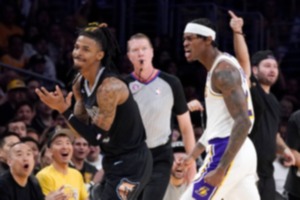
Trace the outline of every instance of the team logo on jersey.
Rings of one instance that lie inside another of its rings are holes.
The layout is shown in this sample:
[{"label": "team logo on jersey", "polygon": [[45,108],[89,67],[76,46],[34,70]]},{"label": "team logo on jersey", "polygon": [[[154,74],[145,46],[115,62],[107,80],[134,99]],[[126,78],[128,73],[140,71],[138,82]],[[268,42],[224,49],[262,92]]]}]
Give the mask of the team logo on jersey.
[{"label": "team logo on jersey", "polygon": [[108,143],[110,141],[110,137],[106,136],[108,137],[103,138],[102,142],[104,143]]},{"label": "team logo on jersey", "polygon": [[158,87],[155,91],[155,92],[158,96],[161,92],[161,91]]},{"label": "team logo on jersey", "polygon": [[143,86],[143,84],[137,81],[135,81],[129,84],[130,91],[134,94],[141,90]]},{"label": "team logo on jersey", "polygon": [[197,191],[197,190],[194,192],[202,197],[207,196],[210,189],[208,187],[204,186],[202,187]]},{"label": "team logo on jersey", "polygon": [[130,195],[137,187],[139,183],[137,182],[132,182],[127,179],[128,178],[123,178],[120,182],[118,186],[117,187],[117,194],[119,198],[123,200],[127,200]]},{"label": "team logo on jersey", "polygon": [[86,108],[86,110],[88,114],[91,118],[94,118],[99,111],[99,108],[95,106],[91,107],[93,108]]}]

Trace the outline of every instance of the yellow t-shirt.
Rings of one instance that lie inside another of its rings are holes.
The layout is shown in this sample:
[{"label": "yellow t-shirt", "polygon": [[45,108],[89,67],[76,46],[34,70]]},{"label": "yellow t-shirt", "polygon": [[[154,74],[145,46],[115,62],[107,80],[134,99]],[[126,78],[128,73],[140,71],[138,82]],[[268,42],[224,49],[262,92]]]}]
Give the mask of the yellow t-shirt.
[{"label": "yellow t-shirt", "polygon": [[47,195],[51,192],[58,190],[60,187],[64,185],[64,192],[71,197],[67,200],[84,200],[88,198],[88,194],[84,184],[82,176],[78,170],[72,168],[68,168],[68,171],[66,175],[63,174],[57,171],[53,166],[54,165],[50,165],[41,170],[36,176],[39,182],[42,189],[43,195]]}]

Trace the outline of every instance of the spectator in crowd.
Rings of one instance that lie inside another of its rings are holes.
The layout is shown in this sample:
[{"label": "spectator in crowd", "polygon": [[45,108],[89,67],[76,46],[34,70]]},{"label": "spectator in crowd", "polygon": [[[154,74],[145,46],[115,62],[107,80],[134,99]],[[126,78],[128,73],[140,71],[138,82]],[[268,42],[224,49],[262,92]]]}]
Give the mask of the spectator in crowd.
[{"label": "spectator in crowd", "polygon": [[185,178],[187,174],[185,173],[187,172],[185,167],[181,161],[183,159],[187,156],[185,152],[184,146],[182,141],[175,141],[177,142],[172,142],[172,146],[174,159],[172,168],[171,172],[170,181],[169,183],[164,197],[163,200],[179,200],[181,195],[182,195],[187,188],[188,184],[188,183]]},{"label": "spectator in crowd", "polygon": [[34,55],[30,57],[28,64],[28,69],[33,72],[41,75],[46,76],[45,72],[46,70],[46,61],[43,55],[38,54],[34,54]]},{"label": "spectator in crowd", "polygon": [[8,44],[8,40],[11,35],[18,34],[23,35],[24,31],[23,30],[17,23],[17,19],[18,15],[16,7],[12,6],[14,5],[6,2],[4,2],[2,1],[1,5],[0,28],[0,50],[3,51],[7,50]]},{"label": "spectator in crowd", "polygon": [[34,139],[30,137],[23,137],[25,138],[21,138],[21,141],[26,144],[31,148],[32,153],[34,157],[34,168],[33,173],[35,174],[41,169],[40,166],[39,155],[40,157],[40,150],[38,142]]},{"label": "spectator in crowd", "polygon": [[40,186],[38,182],[34,176],[30,176],[34,168],[34,161],[33,154],[31,148],[27,144],[21,143],[16,143],[9,149],[8,160],[9,169],[0,177],[0,192],[2,200],[41,200],[43,199],[48,200],[66,200],[67,197],[62,189],[59,189],[50,194],[45,198],[43,194]]},{"label": "spectator in crowd", "polygon": [[43,133],[46,129],[52,126],[53,126],[54,123],[52,115],[53,110],[46,105],[41,101],[37,101],[39,102],[36,102],[36,114],[32,121],[32,127],[38,131],[39,133]]},{"label": "spectator in crowd", "polygon": [[90,164],[96,167],[97,170],[101,170],[102,168],[102,161],[103,157],[101,153],[101,149],[100,149],[99,145],[95,145],[91,144],[89,146],[89,152],[87,156],[86,161]]},{"label": "spectator in crowd", "polygon": [[16,109],[15,117],[18,119],[22,120],[26,125],[27,126],[31,126],[32,121],[35,115],[35,112],[34,107],[32,103],[28,101],[24,101],[17,104]]},{"label": "spectator in crowd", "polygon": [[52,113],[53,122],[53,126],[58,126],[64,128],[68,128],[67,121],[59,112],[55,111]]},{"label": "spectator in crowd", "polygon": [[43,57],[45,61],[44,66],[45,64],[44,72],[43,70],[43,75],[47,77],[52,79],[56,79],[56,68],[54,63],[50,57],[48,55],[48,42],[46,38],[42,36],[38,35],[39,36],[35,36],[32,40],[32,46],[33,48],[27,52],[27,57],[31,57],[35,55],[39,55]]},{"label": "spectator in crowd", "polygon": [[[0,104],[0,113],[2,113],[0,116],[0,126],[4,126],[13,118],[15,114],[15,110],[18,103],[28,100],[28,90],[26,86],[24,81],[20,79],[14,79],[8,82],[6,90],[7,92],[7,97],[5,103],[4,102],[1,106]],[[5,113],[5,115],[2,114]]]},{"label": "spectator in crowd", "polygon": [[41,169],[42,169],[50,165],[51,165],[52,161],[52,154],[50,150],[47,146],[46,144],[41,150],[40,156],[39,161],[40,159],[40,163]]},{"label": "spectator in crowd", "polygon": [[13,132],[19,135],[20,138],[26,137],[27,135],[27,129],[26,125],[24,121],[18,118],[16,118],[12,120],[7,124],[7,130],[11,132]]},{"label": "spectator in crowd", "polygon": [[30,137],[34,139],[34,140],[39,142],[40,140],[40,136],[41,134],[37,132],[34,128],[30,127],[27,127],[27,137]]},{"label": "spectator in crowd", "polygon": [[18,134],[11,132],[6,132],[0,135],[0,176],[4,172],[9,168],[7,164],[7,160],[9,149],[16,143],[20,142],[20,140]]},{"label": "spectator in crowd", "polygon": [[40,87],[41,85],[41,83],[36,79],[32,79],[34,78],[27,80],[27,84],[29,99],[30,102],[34,103],[38,101],[38,97],[36,93],[35,94],[35,89]]},{"label": "spectator in crowd", "polygon": [[[295,159],[289,147],[285,143],[278,132],[280,117],[279,103],[276,98],[271,92],[270,90],[278,78],[279,72],[279,68],[278,63],[272,52],[268,50],[256,52],[252,57],[250,62],[248,50],[242,30],[243,24],[243,19],[236,16],[231,12],[230,14],[232,18],[230,24],[233,31],[235,52],[239,62],[244,70],[249,82],[252,81],[250,90],[253,102],[255,117],[254,125],[250,135],[249,135],[254,144],[257,153],[258,161],[257,171],[259,179],[258,184],[259,193],[262,200],[269,199],[275,199],[275,183],[273,175],[274,171],[273,162],[276,157],[276,153],[281,154],[284,159],[284,166],[291,166],[295,164]],[[253,74],[250,81],[251,71],[251,65]]]},{"label": "spectator in crowd", "polygon": [[24,44],[23,39],[21,35],[13,35],[9,37],[8,44],[8,49],[7,53],[2,56],[0,60],[3,63],[13,67],[24,69],[28,61],[24,54]]},{"label": "spectator in crowd", "polygon": [[80,200],[88,200],[88,194],[83,181],[83,178],[79,171],[75,169],[69,167],[69,163],[71,159],[73,151],[72,145],[71,132],[69,129],[56,129],[52,136],[48,141],[48,147],[52,154],[52,164],[44,168],[36,175],[38,180],[40,184],[44,195],[47,195],[52,192],[57,190],[61,187],[64,186],[64,191],[68,197]]},{"label": "spectator in crowd", "polygon": [[72,161],[71,164],[79,171],[80,171],[83,177],[85,184],[89,184],[93,181],[95,181],[93,179],[97,171],[97,169],[92,165],[85,161],[86,158],[89,152],[89,146],[87,140],[82,137],[75,137],[74,141],[73,142],[73,155],[71,161]]}]

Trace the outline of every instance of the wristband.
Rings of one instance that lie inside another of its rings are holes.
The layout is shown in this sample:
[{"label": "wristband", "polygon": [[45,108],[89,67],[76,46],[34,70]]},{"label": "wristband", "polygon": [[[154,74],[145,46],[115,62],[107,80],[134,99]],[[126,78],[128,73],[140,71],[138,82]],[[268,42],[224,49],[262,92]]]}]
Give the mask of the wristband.
[{"label": "wristband", "polygon": [[245,38],[246,35],[242,32],[240,32],[236,31],[235,33],[234,31],[234,34],[238,34],[244,36]]},{"label": "wristband", "polygon": [[68,121],[73,115],[73,111],[69,108],[63,112],[62,114]]}]

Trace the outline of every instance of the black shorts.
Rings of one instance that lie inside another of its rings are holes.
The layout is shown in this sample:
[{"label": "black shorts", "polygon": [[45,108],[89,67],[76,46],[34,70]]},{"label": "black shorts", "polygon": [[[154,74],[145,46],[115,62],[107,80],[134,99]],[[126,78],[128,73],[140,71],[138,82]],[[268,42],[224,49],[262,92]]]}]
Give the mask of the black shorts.
[{"label": "black shorts", "polygon": [[135,199],[139,196],[143,189],[150,179],[153,165],[151,153],[145,143],[142,147],[135,151],[127,154],[112,158],[108,158],[104,157],[103,162],[103,167],[105,174],[104,179],[100,187],[101,189],[97,190],[102,194],[97,194],[98,198],[94,199],[109,200],[113,200],[120,199],[120,194],[118,193],[118,189],[120,185],[129,183],[135,185],[133,190],[130,194],[128,200]]}]

